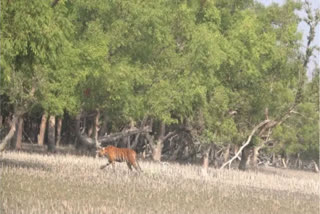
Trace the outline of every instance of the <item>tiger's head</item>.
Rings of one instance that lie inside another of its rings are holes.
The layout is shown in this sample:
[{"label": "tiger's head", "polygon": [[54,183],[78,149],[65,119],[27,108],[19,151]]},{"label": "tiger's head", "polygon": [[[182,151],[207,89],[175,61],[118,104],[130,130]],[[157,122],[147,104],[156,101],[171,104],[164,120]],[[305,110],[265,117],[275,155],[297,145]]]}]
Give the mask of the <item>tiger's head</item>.
[{"label": "tiger's head", "polygon": [[105,147],[101,148],[96,151],[96,153],[99,157],[103,157],[105,154]]}]

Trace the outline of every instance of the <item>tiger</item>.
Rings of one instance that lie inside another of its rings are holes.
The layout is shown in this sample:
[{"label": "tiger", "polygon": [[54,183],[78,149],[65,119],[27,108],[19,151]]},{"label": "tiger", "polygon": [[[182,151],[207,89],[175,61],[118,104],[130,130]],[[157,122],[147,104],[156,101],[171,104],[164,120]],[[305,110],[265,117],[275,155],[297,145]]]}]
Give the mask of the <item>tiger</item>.
[{"label": "tiger", "polygon": [[132,171],[132,165],[138,172],[142,172],[142,170],[139,164],[136,159],[136,153],[134,150],[126,148],[118,148],[114,146],[108,145],[110,146],[104,147],[102,148],[97,151],[98,156],[101,157],[107,156],[108,162],[106,165],[102,165],[99,169],[103,169],[109,165],[112,164],[113,171],[115,171],[115,162],[126,162],[129,169]]}]

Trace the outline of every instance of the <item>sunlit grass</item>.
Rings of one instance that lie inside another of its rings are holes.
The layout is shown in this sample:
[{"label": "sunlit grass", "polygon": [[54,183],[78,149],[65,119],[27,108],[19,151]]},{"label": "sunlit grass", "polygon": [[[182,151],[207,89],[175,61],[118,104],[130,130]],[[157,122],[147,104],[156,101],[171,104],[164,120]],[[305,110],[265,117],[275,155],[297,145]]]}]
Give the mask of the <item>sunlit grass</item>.
[{"label": "sunlit grass", "polygon": [[115,174],[111,167],[100,171],[99,167],[107,160],[67,155],[47,155],[31,154],[20,152],[5,152],[0,159],[0,207],[0,213],[220,213],[319,213],[319,175],[313,173],[284,170],[270,170],[266,172],[242,172],[231,170],[217,170],[210,168],[207,176],[203,176],[200,166],[172,164],[164,164],[139,161],[144,173],[129,172],[125,163],[117,163]]}]

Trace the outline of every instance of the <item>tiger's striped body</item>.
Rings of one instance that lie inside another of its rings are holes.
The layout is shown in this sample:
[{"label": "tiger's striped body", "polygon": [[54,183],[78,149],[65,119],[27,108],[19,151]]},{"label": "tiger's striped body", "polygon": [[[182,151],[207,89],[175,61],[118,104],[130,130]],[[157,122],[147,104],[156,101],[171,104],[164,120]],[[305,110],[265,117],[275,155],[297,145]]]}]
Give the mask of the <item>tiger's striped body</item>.
[{"label": "tiger's striped body", "polygon": [[142,171],[136,159],[136,153],[134,150],[126,148],[118,148],[114,146],[110,146],[109,144],[109,146],[101,148],[101,149],[97,151],[98,155],[101,157],[106,156],[108,160],[108,162],[107,164],[100,167],[102,169],[103,169],[109,165],[112,164],[113,170],[115,170],[115,162],[126,162],[129,169],[132,170],[132,166],[138,171]]}]

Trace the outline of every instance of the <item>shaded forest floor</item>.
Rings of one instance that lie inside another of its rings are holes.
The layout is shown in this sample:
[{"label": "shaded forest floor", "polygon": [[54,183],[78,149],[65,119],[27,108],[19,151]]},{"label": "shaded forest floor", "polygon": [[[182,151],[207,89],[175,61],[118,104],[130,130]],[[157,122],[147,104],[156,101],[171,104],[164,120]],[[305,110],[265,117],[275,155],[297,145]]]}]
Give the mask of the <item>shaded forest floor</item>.
[{"label": "shaded forest floor", "polygon": [[0,213],[217,213],[221,214],[228,213],[291,213],[319,213],[320,186],[319,175],[315,173],[289,170],[269,169],[260,172],[241,172],[234,170],[217,170],[210,168],[207,176],[202,176],[201,167],[190,165],[167,164],[139,161],[144,173],[128,172],[126,163],[117,163],[115,174],[110,167],[100,171],[99,167],[105,163],[106,159],[64,154],[49,155],[9,151],[0,155]]}]

